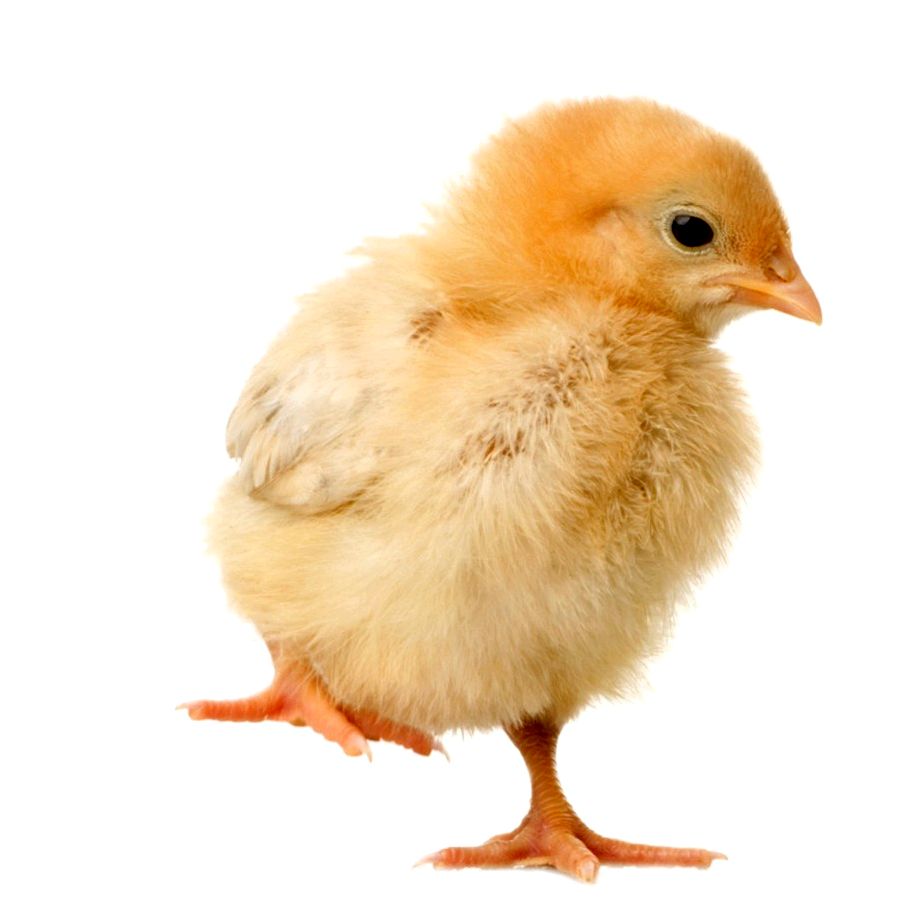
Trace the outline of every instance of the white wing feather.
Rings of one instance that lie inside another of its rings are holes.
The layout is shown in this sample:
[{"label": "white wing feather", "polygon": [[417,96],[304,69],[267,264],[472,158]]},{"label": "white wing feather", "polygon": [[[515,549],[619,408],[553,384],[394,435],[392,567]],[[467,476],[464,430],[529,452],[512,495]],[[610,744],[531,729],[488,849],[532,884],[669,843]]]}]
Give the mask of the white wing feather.
[{"label": "white wing feather", "polygon": [[381,439],[376,438],[399,369],[412,360],[414,345],[426,317],[436,311],[437,295],[403,268],[391,273],[372,265],[360,269],[304,300],[304,307],[253,372],[227,424],[227,447],[231,456],[242,459],[239,475],[246,490],[256,497],[311,513],[328,511],[354,500],[377,476]]},{"label": "white wing feather", "polygon": [[227,444],[230,455],[241,459],[240,476],[248,493],[273,502],[301,507],[310,512],[325,511],[352,500],[369,482],[375,457],[361,438],[376,388],[367,386],[352,356],[321,354],[303,356],[279,377],[274,377],[267,359],[252,376],[230,418],[227,429]]}]

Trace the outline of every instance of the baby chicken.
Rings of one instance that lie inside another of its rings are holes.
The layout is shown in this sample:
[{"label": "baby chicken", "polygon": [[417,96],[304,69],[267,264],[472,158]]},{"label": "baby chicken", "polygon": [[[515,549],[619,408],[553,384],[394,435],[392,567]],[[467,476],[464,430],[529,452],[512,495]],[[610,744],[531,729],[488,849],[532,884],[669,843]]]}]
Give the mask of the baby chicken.
[{"label": "baby chicken", "polygon": [[740,387],[711,341],[728,321],[758,307],[820,322],[820,306],[792,256],[788,227],[763,171],[748,150],[675,111],[648,102],[605,99],[548,107],[505,128],[475,159],[473,172],[420,235],[368,245],[369,263],[313,295],[254,371],[228,424],[228,451],[242,462],[212,514],[211,536],[233,604],[258,627],[273,656],[276,674],[270,689],[244,700],[188,704],[191,718],[282,720],[311,727],[352,754],[370,754],[368,739],[387,739],[428,755],[444,730],[503,727],[524,758],[531,778],[530,812],[514,831],[475,848],[447,848],[426,858],[437,867],[548,865],[590,881],[602,863],[708,866],[718,853],[634,844],[598,836],[578,819],[558,786],[554,747],[561,727],[595,698],[624,692],[668,630],[676,602],[721,554],[757,450]]}]

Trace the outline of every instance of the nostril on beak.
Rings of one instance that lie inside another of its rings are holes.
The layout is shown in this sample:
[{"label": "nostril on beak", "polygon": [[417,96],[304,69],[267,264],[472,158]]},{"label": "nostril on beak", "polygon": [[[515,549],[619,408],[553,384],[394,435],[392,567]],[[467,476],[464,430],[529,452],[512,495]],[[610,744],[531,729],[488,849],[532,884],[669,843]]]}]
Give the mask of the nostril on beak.
[{"label": "nostril on beak", "polygon": [[786,248],[778,248],[771,256],[768,261],[766,268],[766,274],[771,281],[791,282],[796,277],[799,272],[799,268],[790,251]]}]

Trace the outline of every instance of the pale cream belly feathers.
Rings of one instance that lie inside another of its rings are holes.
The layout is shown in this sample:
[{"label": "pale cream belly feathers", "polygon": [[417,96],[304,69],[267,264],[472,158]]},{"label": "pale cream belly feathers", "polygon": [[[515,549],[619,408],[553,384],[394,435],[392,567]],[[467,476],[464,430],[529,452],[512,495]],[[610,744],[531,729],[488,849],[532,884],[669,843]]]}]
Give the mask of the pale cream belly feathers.
[{"label": "pale cream belly feathers", "polygon": [[504,318],[448,322],[456,311],[410,257],[386,247],[371,264],[306,300],[300,314],[252,376],[230,423],[231,450],[244,458],[239,475],[227,485],[212,517],[211,539],[234,604],[262,633],[311,661],[339,701],[435,732],[453,728],[487,728],[543,714],[563,721],[596,695],[620,695],[664,636],[678,598],[719,555],[734,520],[737,495],[754,467],[754,432],[734,378],[716,349],[676,319],[580,294],[509,310]]}]

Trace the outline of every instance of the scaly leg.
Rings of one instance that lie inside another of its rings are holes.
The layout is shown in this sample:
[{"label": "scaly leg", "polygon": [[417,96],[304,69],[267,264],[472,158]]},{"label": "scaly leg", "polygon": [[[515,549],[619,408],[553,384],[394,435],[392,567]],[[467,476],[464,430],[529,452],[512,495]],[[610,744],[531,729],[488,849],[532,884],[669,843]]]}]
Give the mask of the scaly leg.
[{"label": "scaly leg", "polygon": [[275,676],[270,686],[256,695],[236,700],[201,700],[182,705],[193,720],[255,721],[280,720],[299,726],[307,726],[340,745],[346,754],[356,756],[365,754],[372,759],[368,740],[385,740],[397,743],[422,755],[427,755],[436,750],[446,754],[440,742],[423,731],[388,720],[369,712],[355,710],[338,705],[332,698],[321,680],[308,664],[282,654],[276,645],[269,645],[275,665]]},{"label": "scaly leg", "polygon": [[557,778],[555,764],[555,748],[560,729],[542,721],[532,721],[506,731],[523,756],[531,777],[531,804],[529,812],[519,827],[511,833],[493,838],[482,846],[448,848],[422,859],[438,868],[493,867],[549,865],[589,883],[595,879],[600,864],[681,866],[708,867],[713,860],[727,858],[721,854],[704,850],[650,846],[602,837],[590,830],[577,816],[565,798]]}]

